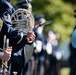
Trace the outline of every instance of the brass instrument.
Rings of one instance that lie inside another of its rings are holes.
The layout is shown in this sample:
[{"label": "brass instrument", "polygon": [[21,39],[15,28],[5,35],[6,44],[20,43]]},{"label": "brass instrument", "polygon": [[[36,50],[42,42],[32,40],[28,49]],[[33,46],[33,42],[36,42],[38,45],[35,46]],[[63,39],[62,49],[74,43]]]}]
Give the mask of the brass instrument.
[{"label": "brass instrument", "polygon": [[[34,18],[31,12],[25,9],[20,8],[14,12],[11,17],[12,22],[13,26],[13,28],[17,29],[18,31],[25,34],[26,33],[29,31],[33,31],[34,28],[37,28],[43,25],[46,25],[51,23],[51,21],[47,21],[44,23],[43,23],[36,25],[35,24]],[[25,49],[24,47],[25,51],[24,49],[26,62],[28,61],[33,53],[34,47],[33,43],[32,45],[25,45]],[[31,52],[30,53],[30,51],[31,51]]]},{"label": "brass instrument", "polygon": [[[34,27],[35,23],[34,18],[31,12],[25,9],[20,8],[14,12],[11,17],[12,23],[14,28],[16,29],[21,33],[25,34],[29,31],[32,31]],[[24,50],[25,48],[24,52],[26,63],[28,61],[33,53],[34,48],[33,44],[31,45],[25,45]],[[30,51],[31,49],[31,53]],[[28,53],[29,53],[29,54],[28,55]]]},{"label": "brass instrument", "polygon": [[[0,75],[10,75],[9,71],[8,70],[8,61],[2,61],[2,69],[0,73]],[[6,47],[7,48],[9,45],[9,39],[6,39],[6,35],[4,35],[3,44],[3,49],[4,51]]]},{"label": "brass instrument", "polygon": [[25,33],[24,34],[28,32],[28,31],[32,31],[34,27],[35,21],[34,23],[34,18],[31,12],[25,9],[20,8],[14,12],[11,17],[12,23],[14,28],[20,31],[21,32]]},{"label": "brass instrument", "polygon": [[[10,68],[8,66],[8,61],[2,61],[2,75],[10,75]],[[5,48],[9,47],[9,39],[5,37],[7,36],[5,35],[4,34],[4,39],[3,50],[5,50]],[[17,72],[13,72],[13,75],[17,75]],[[7,50],[7,49],[6,48],[6,50]],[[11,67],[11,64],[10,65]]]},{"label": "brass instrument", "polygon": [[13,75],[17,75],[17,72],[13,72]]},{"label": "brass instrument", "polygon": [[36,25],[35,24],[34,18],[31,12],[25,9],[20,8],[14,12],[11,17],[12,23],[14,28],[20,31],[21,32],[25,33],[24,34],[28,32],[29,31],[31,31],[35,28],[37,28],[43,25],[46,25],[51,23],[53,21],[47,21],[44,23],[43,23]]}]

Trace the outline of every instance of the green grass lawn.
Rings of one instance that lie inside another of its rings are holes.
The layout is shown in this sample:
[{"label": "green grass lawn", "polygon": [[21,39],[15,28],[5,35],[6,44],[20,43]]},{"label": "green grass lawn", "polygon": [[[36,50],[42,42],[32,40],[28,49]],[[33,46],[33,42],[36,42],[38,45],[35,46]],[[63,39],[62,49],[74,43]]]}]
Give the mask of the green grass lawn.
[{"label": "green grass lawn", "polygon": [[68,68],[62,68],[60,72],[60,75],[69,75],[70,71],[70,69]]}]

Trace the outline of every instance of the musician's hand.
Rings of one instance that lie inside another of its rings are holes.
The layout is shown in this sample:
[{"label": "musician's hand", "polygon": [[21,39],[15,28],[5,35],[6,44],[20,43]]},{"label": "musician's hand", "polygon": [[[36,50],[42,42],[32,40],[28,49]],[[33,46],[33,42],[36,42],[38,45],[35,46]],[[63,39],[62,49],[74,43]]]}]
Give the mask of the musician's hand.
[{"label": "musician's hand", "polygon": [[28,37],[28,42],[31,43],[35,40],[35,33],[32,31],[27,33]]},{"label": "musician's hand", "polygon": [[5,51],[4,49],[2,53],[2,59],[1,57],[2,61],[8,61],[11,57],[12,47],[8,47]]},{"label": "musician's hand", "polygon": [[7,46],[6,51],[9,55],[10,54],[12,53],[12,46],[8,47]]}]

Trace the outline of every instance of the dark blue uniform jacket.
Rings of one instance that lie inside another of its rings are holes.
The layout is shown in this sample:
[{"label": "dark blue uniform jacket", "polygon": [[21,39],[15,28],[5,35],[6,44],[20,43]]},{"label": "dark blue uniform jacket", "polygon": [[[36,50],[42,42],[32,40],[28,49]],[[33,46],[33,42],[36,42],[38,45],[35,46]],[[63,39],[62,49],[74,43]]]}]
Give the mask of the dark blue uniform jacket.
[{"label": "dark blue uniform jacket", "polygon": [[[11,61],[13,64],[15,62],[19,64],[22,65],[23,63],[22,61],[23,59],[22,59],[22,56],[21,53],[22,53],[23,47],[25,46],[25,44],[28,44],[28,42],[27,42],[27,35],[25,35],[22,37],[22,40],[21,40],[21,33],[18,32],[17,30],[15,30],[14,28],[12,28],[11,16],[12,14],[15,11],[11,4],[5,0],[0,0],[0,17],[3,21],[2,27],[0,32],[0,48],[3,48],[3,38],[5,34],[7,36],[7,38],[9,38],[9,42],[11,43],[8,45],[13,46],[13,52],[12,53]],[[21,40],[18,44],[18,41]],[[14,56],[14,55],[16,55]],[[15,54],[14,54],[15,53]]]}]

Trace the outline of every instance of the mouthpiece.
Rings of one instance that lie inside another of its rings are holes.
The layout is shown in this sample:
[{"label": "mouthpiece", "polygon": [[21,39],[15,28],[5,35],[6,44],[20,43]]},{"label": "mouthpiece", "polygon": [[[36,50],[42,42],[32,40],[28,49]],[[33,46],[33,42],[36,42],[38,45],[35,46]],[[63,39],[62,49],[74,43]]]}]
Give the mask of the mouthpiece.
[{"label": "mouthpiece", "polygon": [[13,72],[13,75],[17,75],[17,72]]}]

